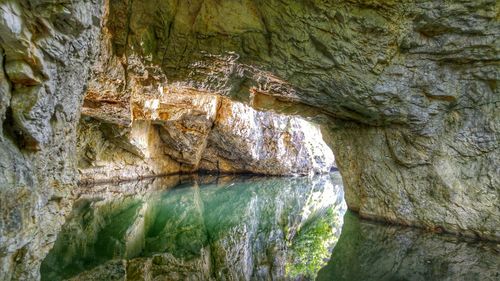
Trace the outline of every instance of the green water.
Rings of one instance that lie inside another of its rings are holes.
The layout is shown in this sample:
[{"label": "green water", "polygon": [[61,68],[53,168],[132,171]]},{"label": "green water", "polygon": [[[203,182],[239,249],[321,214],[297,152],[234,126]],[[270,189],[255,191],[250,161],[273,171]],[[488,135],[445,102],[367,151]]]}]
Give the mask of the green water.
[{"label": "green water", "polygon": [[[229,177],[189,177],[163,178],[137,183],[128,183],[118,186],[102,186],[77,201],[53,248],[42,264],[42,280],[124,280],[125,276],[130,280],[245,280],[314,279],[320,268],[326,265],[332,249],[339,236],[346,207],[343,198],[342,182],[339,173],[329,175],[295,178]],[[119,196],[109,190],[119,191],[139,190],[138,194]]]},{"label": "green water", "polygon": [[93,187],[77,201],[53,248],[42,264],[42,280],[275,280],[443,280],[500,280],[499,269],[500,264],[499,245],[464,241],[451,236],[430,234],[416,229],[384,225],[358,219],[354,214],[346,211],[340,174],[334,173],[330,175],[296,178],[180,176],[114,185]]}]

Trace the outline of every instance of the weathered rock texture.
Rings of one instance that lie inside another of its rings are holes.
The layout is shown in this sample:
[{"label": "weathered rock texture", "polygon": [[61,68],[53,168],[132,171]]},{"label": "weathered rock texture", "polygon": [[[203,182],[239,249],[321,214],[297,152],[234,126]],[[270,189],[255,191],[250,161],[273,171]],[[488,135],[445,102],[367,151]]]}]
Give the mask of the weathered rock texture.
[{"label": "weathered rock texture", "polygon": [[80,116],[79,110],[93,54],[96,49],[91,47],[97,42],[104,5],[101,1],[50,1],[46,0],[26,1],[0,1],[0,229],[0,280],[37,280],[39,264],[50,248],[70,206],[69,193],[76,185],[75,162],[76,126]]},{"label": "weathered rock texture", "polygon": [[265,106],[294,111],[292,104],[305,104],[318,109],[308,111],[307,115],[335,117],[335,121],[326,121],[332,133],[330,139],[346,184],[348,206],[363,216],[405,224],[422,226],[493,239],[500,239],[499,123],[499,40],[500,28],[497,1],[491,0],[445,2],[439,1],[217,1],[208,0],[186,1],[146,1],[113,1],[108,22],[112,51],[126,66],[134,65],[137,60],[153,65],[165,74],[165,82],[181,88],[192,88],[222,95],[257,106],[263,102]]},{"label": "weathered rock texture", "polygon": [[[225,1],[207,0],[180,1],[170,0],[111,0],[101,46],[95,42],[103,5],[100,1],[5,0],[0,3],[0,57],[2,68],[0,72],[0,167],[1,208],[0,235],[1,279],[36,277],[37,260],[44,255],[50,232],[55,231],[61,220],[69,188],[73,186],[75,178],[75,127],[79,119],[79,104],[90,64],[90,50],[102,49],[89,89],[97,89],[94,96],[118,93],[108,104],[132,101],[134,87],[158,91],[159,83],[222,95],[257,106],[271,107],[292,112],[308,108],[307,116],[331,116],[335,121],[322,118],[333,132],[330,139],[337,157],[337,163],[344,176],[348,206],[363,216],[500,240],[499,88],[499,3],[494,0],[433,1],[429,0],[390,1],[380,0],[303,1],[261,0]],[[117,117],[131,114],[126,107],[115,106]]]},{"label": "weathered rock texture", "polygon": [[[194,88],[184,84],[174,83],[167,77],[161,65],[135,52],[124,53],[115,45],[116,32],[114,12],[120,14],[122,10],[114,10],[120,2],[113,2],[111,6],[112,14],[106,20],[101,41],[101,54],[92,69],[92,74],[82,108],[83,117],[80,123],[78,151],[81,180],[85,182],[106,181],[113,179],[130,179],[145,176],[202,170],[233,173],[254,173],[274,175],[321,173],[330,171],[334,163],[333,153],[323,140],[319,127],[297,117],[290,117],[271,112],[258,111],[245,104],[232,101],[217,91]],[[274,103],[263,98],[256,98],[257,108],[267,109]]]},{"label": "weathered rock texture", "polygon": [[217,95],[195,91],[168,91],[161,88],[155,98],[135,95],[130,103],[130,116],[117,117],[113,108],[117,105],[110,105],[99,100],[90,101],[89,97],[85,98],[86,104],[92,104],[92,108],[83,107],[83,114],[92,118],[84,117],[80,124],[78,138],[81,180],[87,182],[127,179],[178,172],[193,172],[199,170],[230,173],[255,173],[273,175],[285,175],[329,172],[334,166],[334,157],[331,150],[324,141],[319,127],[298,117],[285,116],[270,112],[258,111],[248,106]]}]

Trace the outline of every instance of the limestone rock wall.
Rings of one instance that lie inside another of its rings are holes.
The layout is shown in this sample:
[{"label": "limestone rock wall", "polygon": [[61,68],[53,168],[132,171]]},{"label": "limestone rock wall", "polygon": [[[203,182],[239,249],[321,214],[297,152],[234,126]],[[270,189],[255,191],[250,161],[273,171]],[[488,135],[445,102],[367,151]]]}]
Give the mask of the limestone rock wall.
[{"label": "limestone rock wall", "polygon": [[80,122],[78,130],[78,142],[77,146],[79,177],[80,182],[89,184],[99,182],[137,179],[149,176],[156,176],[184,171],[189,173],[189,169],[183,169],[180,163],[174,160],[164,153],[164,146],[159,134],[158,128],[149,122],[135,122],[132,127],[125,127],[110,123],[105,123],[88,117]]},{"label": "limestone rock wall", "polygon": [[49,1],[45,0],[27,1],[7,1],[0,1],[0,227],[0,280],[37,280],[39,264],[50,248],[70,206],[70,192],[75,186],[76,159],[75,155],[76,127],[79,117],[79,111],[92,58],[97,50],[93,47],[97,41],[105,5],[102,1],[93,0],[75,1]]},{"label": "limestone rock wall", "polygon": [[275,113],[258,111],[245,104],[230,101],[224,98],[221,102],[215,122],[208,138],[207,148],[202,156],[200,168],[206,170],[216,170],[224,172],[234,171],[276,175],[319,173],[327,173],[334,167],[334,154],[323,140],[320,127],[301,118],[281,115]]},{"label": "limestone rock wall", "polygon": [[131,103],[131,117],[118,120],[112,116],[116,110],[110,110],[110,106],[94,100],[94,107],[89,109],[84,106],[83,113],[86,117],[81,119],[78,136],[78,156],[82,182],[91,182],[130,179],[179,172],[205,171],[231,173],[253,173],[273,175],[285,175],[329,172],[334,166],[334,157],[332,151],[323,140],[320,127],[297,117],[256,110],[247,105],[205,92],[180,90],[173,92],[166,88],[154,98],[136,95]]},{"label": "limestone rock wall", "polygon": [[[412,0],[408,1],[356,0],[334,1],[285,1],[277,0],[235,1],[113,0],[104,13],[105,4],[98,0],[65,1],[53,0],[5,0],[0,3],[0,186],[0,249],[1,279],[36,279],[38,263],[49,247],[67,209],[69,193],[76,180],[76,131],[82,94],[91,63],[96,60],[85,103],[84,114],[95,117],[95,108],[105,105],[111,113],[105,122],[127,127],[123,120],[132,120],[131,104],[136,94],[155,96],[161,85],[218,94],[252,105],[277,106],[296,112],[307,108],[307,116],[317,116],[330,127],[330,139],[346,184],[346,198],[351,209],[359,211],[362,216],[427,227],[498,240],[500,183],[499,128],[499,4],[496,0],[452,1]],[[141,154],[141,144],[123,148],[133,155]],[[182,154],[171,156],[190,164],[200,156],[194,157],[186,160]],[[101,19],[105,21],[102,40],[97,41]],[[100,48],[102,54],[92,61],[93,53]]]},{"label": "limestone rock wall", "polygon": [[[82,107],[78,145],[79,166],[82,182],[89,182],[127,179],[179,172],[191,172],[199,170],[234,173],[254,173],[274,175],[284,175],[328,172],[334,165],[333,153],[323,140],[319,127],[297,117],[284,116],[271,111],[277,106],[256,93],[253,108],[246,104],[232,101],[224,93],[212,88],[193,87],[189,84],[176,82],[156,59],[133,48],[122,48],[115,43],[121,34],[116,25],[124,19],[118,16],[135,6],[118,1],[110,4],[110,16],[106,18],[100,44],[101,52],[92,68],[92,73]],[[302,113],[291,110],[285,113],[296,115]],[[127,31],[130,39],[133,31]],[[151,3],[145,3],[144,9]]]}]

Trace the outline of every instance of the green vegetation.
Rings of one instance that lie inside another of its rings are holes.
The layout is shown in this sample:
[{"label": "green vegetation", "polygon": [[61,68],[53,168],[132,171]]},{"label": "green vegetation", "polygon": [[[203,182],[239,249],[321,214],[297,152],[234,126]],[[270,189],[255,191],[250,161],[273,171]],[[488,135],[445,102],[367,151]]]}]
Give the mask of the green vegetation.
[{"label": "green vegetation", "polygon": [[299,277],[314,280],[319,269],[326,264],[330,256],[332,248],[339,238],[333,234],[340,223],[337,212],[331,207],[322,212],[317,214],[309,218],[304,225],[290,242],[290,252],[289,261],[286,267],[287,276],[294,278]]}]

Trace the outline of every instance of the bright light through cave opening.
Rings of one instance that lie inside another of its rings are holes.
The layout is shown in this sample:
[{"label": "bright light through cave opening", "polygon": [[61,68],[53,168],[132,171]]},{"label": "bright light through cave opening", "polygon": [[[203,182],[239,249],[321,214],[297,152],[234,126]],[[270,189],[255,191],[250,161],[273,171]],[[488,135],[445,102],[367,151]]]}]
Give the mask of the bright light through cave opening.
[{"label": "bright light through cave opening", "polygon": [[276,113],[269,110],[256,109],[243,103],[234,101],[224,96],[189,88],[153,87],[162,90],[157,92],[147,92],[147,87],[137,88],[127,102],[105,98],[90,89],[85,99],[78,135],[78,152],[82,182],[105,181],[110,179],[121,180],[180,172],[185,173],[200,171],[222,173],[248,173],[268,175],[300,175],[326,173],[335,168],[334,155],[323,139],[319,125],[307,121],[301,117]]},{"label": "bright light through cave opening", "polygon": [[[78,135],[79,170],[82,177],[75,206],[52,249],[42,265],[42,280],[64,280],[68,278],[79,280],[92,280],[120,272],[140,279],[150,275],[175,280],[208,280],[212,277],[236,280],[248,280],[260,276],[312,280],[327,263],[340,236],[346,206],[340,174],[335,171],[334,155],[323,139],[320,126],[301,117],[256,108],[219,95],[191,89],[162,88],[157,94],[130,96],[130,114],[122,114],[123,103],[98,98],[90,90],[85,99]],[[115,182],[159,175],[166,171],[171,175],[136,181]],[[115,183],[100,183],[111,180]]]}]

